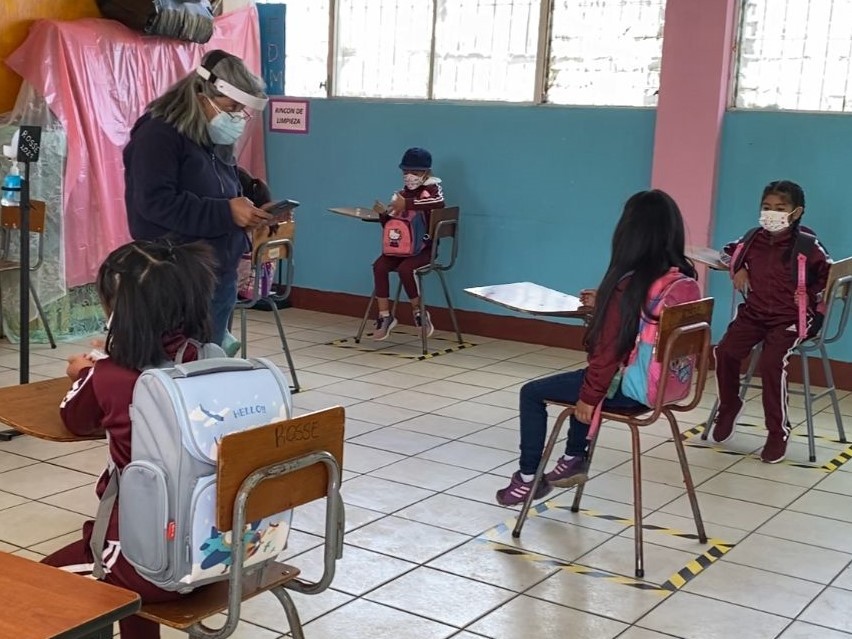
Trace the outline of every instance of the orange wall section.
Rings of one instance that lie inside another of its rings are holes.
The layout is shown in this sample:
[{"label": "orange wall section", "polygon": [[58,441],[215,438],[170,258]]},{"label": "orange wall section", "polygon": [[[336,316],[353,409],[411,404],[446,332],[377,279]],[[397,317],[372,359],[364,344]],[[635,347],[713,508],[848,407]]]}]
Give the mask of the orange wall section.
[{"label": "orange wall section", "polygon": [[[79,18],[100,16],[95,0],[0,0],[0,60],[5,60],[25,39],[34,20],[46,18],[64,20],[71,20]],[[4,64],[0,62],[0,113],[8,111],[13,108],[22,79]]]}]

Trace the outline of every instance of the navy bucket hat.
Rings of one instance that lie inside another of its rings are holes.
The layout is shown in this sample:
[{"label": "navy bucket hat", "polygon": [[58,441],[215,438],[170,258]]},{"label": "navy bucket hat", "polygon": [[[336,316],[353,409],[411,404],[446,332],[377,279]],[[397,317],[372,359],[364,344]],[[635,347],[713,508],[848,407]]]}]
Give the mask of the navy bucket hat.
[{"label": "navy bucket hat", "polygon": [[429,151],[425,149],[416,147],[406,150],[398,167],[403,170],[429,170],[432,166],[432,157]]}]

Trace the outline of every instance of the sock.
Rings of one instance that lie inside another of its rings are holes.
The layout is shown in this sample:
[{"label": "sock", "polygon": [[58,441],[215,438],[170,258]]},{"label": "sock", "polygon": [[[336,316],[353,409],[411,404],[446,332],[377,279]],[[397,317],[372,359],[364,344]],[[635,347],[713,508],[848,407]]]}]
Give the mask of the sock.
[{"label": "sock", "polygon": [[379,317],[381,318],[388,317],[390,316],[390,312],[388,311],[379,311]]},{"label": "sock", "polygon": [[521,473],[520,476],[523,482],[527,483],[531,482],[534,478],[534,474],[525,474]]},{"label": "sock", "polygon": [[563,455],[562,459],[566,462],[578,457],[580,457],[583,455],[571,455],[567,453]]}]

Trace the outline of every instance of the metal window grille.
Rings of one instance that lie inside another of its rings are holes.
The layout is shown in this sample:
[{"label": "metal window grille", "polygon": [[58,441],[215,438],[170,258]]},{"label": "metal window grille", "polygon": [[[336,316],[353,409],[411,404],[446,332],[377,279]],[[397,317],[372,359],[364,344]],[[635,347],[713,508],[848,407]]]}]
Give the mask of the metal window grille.
[{"label": "metal window grille", "polygon": [[852,110],[852,0],[744,0],[741,13],[735,93],[735,106],[739,108],[761,108],[844,112]]},{"label": "metal window grille", "polygon": [[555,0],[553,8],[550,45],[549,68],[546,84],[546,101],[551,103],[581,105],[638,106],[656,106],[659,86],[665,8],[666,0]]}]

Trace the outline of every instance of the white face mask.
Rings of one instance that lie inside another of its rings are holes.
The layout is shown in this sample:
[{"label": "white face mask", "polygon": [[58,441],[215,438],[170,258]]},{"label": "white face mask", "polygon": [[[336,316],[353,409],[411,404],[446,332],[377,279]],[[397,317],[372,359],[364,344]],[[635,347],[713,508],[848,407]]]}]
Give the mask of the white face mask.
[{"label": "white face mask", "polygon": [[406,173],[404,176],[404,182],[405,188],[409,190],[413,190],[421,186],[425,182],[425,178],[426,177],[410,173]]},{"label": "white face mask", "polygon": [[771,233],[777,233],[790,227],[790,213],[785,211],[760,210],[759,223],[761,227]]}]

